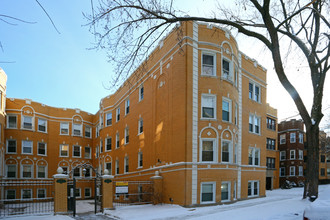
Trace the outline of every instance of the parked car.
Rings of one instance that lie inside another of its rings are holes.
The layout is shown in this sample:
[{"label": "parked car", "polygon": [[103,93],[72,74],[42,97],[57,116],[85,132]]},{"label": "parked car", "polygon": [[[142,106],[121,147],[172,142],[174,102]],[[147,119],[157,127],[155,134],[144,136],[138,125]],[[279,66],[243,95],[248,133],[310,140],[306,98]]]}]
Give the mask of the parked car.
[{"label": "parked car", "polygon": [[330,220],[330,196],[329,198],[330,192],[330,186],[329,189],[326,190],[322,192],[319,192],[319,198],[317,199],[305,208],[304,212],[303,217],[304,220]]},{"label": "parked car", "polygon": [[292,187],[292,183],[291,185],[290,181],[286,180],[281,186],[281,189],[291,189]]}]

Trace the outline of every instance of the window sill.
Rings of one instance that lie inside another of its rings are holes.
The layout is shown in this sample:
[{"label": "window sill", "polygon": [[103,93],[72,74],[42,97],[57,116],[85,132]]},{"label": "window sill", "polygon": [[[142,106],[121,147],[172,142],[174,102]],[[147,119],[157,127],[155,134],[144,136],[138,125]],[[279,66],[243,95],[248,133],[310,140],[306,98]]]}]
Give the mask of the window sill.
[{"label": "window sill", "polygon": [[22,128],[21,129],[21,130],[28,131],[36,131],[32,128],[33,129]]},{"label": "window sill", "polygon": [[13,155],[18,153],[16,152],[6,152],[6,154],[10,154]]},{"label": "window sill", "polygon": [[61,134],[61,133],[58,135],[69,136],[69,134]]},{"label": "window sill", "polygon": [[37,154],[37,156],[47,157],[46,156],[48,155]]},{"label": "window sill", "polygon": [[212,78],[219,78],[215,75],[210,75],[201,73],[201,77]]},{"label": "window sill", "polygon": [[8,128],[5,129],[17,129],[17,127],[13,128],[6,127]]},{"label": "window sill", "polygon": [[215,118],[200,118],[200,120],[205,121],[217,121],[217,119]]},{"label": "window sill", "polygon": [[37,132],[43,133],[47,134],[47,131],[42,131],[38,130]]}]

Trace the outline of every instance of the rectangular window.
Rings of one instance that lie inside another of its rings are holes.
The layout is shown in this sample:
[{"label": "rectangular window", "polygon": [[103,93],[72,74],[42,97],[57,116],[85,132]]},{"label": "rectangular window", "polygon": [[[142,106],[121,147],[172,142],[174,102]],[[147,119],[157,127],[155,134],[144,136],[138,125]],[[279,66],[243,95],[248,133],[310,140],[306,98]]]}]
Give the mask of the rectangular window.
[{"label": "rectangular window", "polygon": [[17,153],[17,145],[16,140],[7,140],[7,153]]},{"label": "rectangular window", "polygon": [[224,100],[223,98],[222,105],[222,120],[224,121],[231,122],[231,101],[226,99]]},{"label": "rectangular window", "polygon": [[143,166],[143,153],[142,152],[138,152],[138,168],[144,167]]},{"label": "rectangular window", "polygon": [[298,169],[299,173],[299,176],[303,176],[303,166],[300,166],[298,167],[299,171]]},{"label": "rectangular window", "polygon": [[323,168],[320,169],[320,174],[321,176],[325,176],[325,169]]},{"label": "rectangular window", "polygon": [[104,122],[103,114],[100,114],[99,119],[99,124],[100,128],[103,128]]},{"label": "rectangular window", "polygon": [[119,160],[116,160],[115,165],[115,174],[119,174]]},{"label": "rectangular window", "polygon": [[127,156],[124,158],[124,167],[125,173],[129,172],[129,160]]},{"label": "rectangular window", "polygon": [[37,198],[46,198],[46,189],[37,189]]},{"label": "rectangular window", "polygon": [[296,133],[290,133],[290,143],[296,143]]},{"label": "rectangular window", "polygon": [[256,116],[257,115],[250,114],[249,117],[249,131],[256,134],[260,134],[260,117]]},{"label": "rectangular window", "polygon": [[258,148],[253,147],[249,147],[248,156],[248,161],[249,165],[253,165],[258,166],[260,165],[260,149]]},{"label": "rectangular window", "polygon": [[76,188],[75,191],[75,197],[77,198],[81,198],[81,188]]},{"label": "rectangular window", "polygon": [[222,59],[222,78],[227,80],[232,81],[231,65],[231,62],[225,59]]},{"label": "rectangular window", "polygon": [[99,135],[99,129],[100,131],[99,125],[97,125],[95,131],[96,129],[96,137],[100,136]]},{"label": "rectangular window", "polygon": [[31,141],[23,140],[22,143],[22,154],[33,154],[33,142]]},{"label": "rectangular window", "polygon": [[129,142],[129,129],[127,126],[125,129],[125,144],[128,144]]},{"label": "rectangular window", "polygon": [[204,54],[203,52],[202,57],[202,75],[209,76],[216,76],[216,67],[215,63],[216,58],[215,54]]},{"label": "rectangular window", "polygon": [[202,183],[201,186],[201,203],[211,203],[215,202],[215,183]]},{"label": "rectangular window", "polygon": [[6,193],[5,197],[7,200],[16,199],[16,190],[14,189],[9,189],[5,191]]},{"label": "rectangular window", "polygon": [[330,168],[327,168],[327,176],[330,176]]},{"label": "rectangular window", "polygon": [[260,86],[254,83],[250,82],[249,85],[249,97],[252,101],[253,100],[257,102],[260,102],[260,96],[261,98],[260,91]]},{"label": "rectangular window", "polygon": [[266,159],[266,165],[268,169],[275,169],[275,159],[276,158],[268,157]]},{"label": "rectangular window", "polygon": [[280,177],[285,177],[285,167],[280,167]]},{"label": "rectangular window", "polygon": [[226,141],[222,141],[222,154],[221,152],[222,157],[222,159],[221,157],[222,162],[231,162],[231,156],[230,151],[231,153],[230,146],[230,142]]},{"label": "rectangular window", "polygon": [[212,95],[202,95],[201,99],[202,111],[202,118],[207,119],[214,119],[216,118],[215,114],[216,110],[216,96]]},{"label": "rectangular window", "polygon": [[68,157],[69,156],[68,151],[69,153],[69,145],[60,145],[60,157]]},{"label": "rectangular window", "polygon": [[100,140],[100,153],[104,152],[103,151],[103,140]]},{"label": "rectangular window", "polygon": [[112,139],[113,138],[109,137],[107,138],[106,139],[106,151],[111,151],[112,149]]},{"label": "rectangular window", "polygon": [[266,147],[267,149],[271,150],[275,150],[275,139],[267,138]]},{"label": "rectangular window", "polygon": [[258,196],[259,194],[259,181],[248,181],[248,197]]},{"label": "rectangular window", "polygon": [[29,116],[24,116],[23,114],[22,119],[22,128],[25,129],[30,129],[30,131],[33,127],[33,117]]},{"label": "rectangular window", "polygon": [[295,176],[295,166],[290,166],[290,176]]},{"label": "rectangular window", "polygon": [[21,192],[21,198],[24,199],[31,199],[32,197],[32,189],[22,189]]},{"label": "rectangular window", "polygon": [[129,113],[130,109],[130,101],[128,98],[125,103],[125,115],[127,115]]},{"label": "rectangular window", "polygon": [[299,150],[298,152],[298,156],[299,160],[303,160],[303,150]]},{"label": "rectangular window", "polygon": [[90,126],[86,125],[85,126],[85,137],[90,138],[91,138],[91,137],[92,131],[91,133],[92,130]]},{"label": "rectangular window", "polygon": [[46,167],[44,166],[37,166],[37,178],[46,178]]},{"label": "rectangular window", "polygon": [[321,155],[320,157],[320,161],[323,163],[325,163],[325,155]]},{"label": "rectangular window", "polygon": [[286,142],[286,134],[281,134],[280,137],[280,144],[285,144]]},{"label": "rectangular window", "polygon": [[286,159],[286,151],[280,151],[280,160],[282,161]]},{"label": "rectangular window", "polygon": [[295,150],[290,150],[290,158],[291,160],[296,158],[295,155]]},{"label": "rectangular window", "polygon": [[88,159],[92,158],[91,157],[91,148],[89,147],[85,147],[85,152],[84,157]]},{"label": "rectangular window", "polygon": [[235,103],[235,125],[238,125],[238,105],[239,104]]},{"label": "rectangular window", "polygon": [[12,165],[6,165],[7,169],[7,173],[6,177],[9,178],[16,178],[16,165],[14,164]]},{"label": "rectangular window", "polygon": [[76,136],[81,136],[82,134],[82,124],[75,124],[74,122],[73,127],[73,135]]},{"label": "rectangular window", "polygon": [[116,134],[116,148],[119,148],[120,144],[119,135],[118,131]]},{"label": "rectangular window", "polygon": [[143,120],[141,117],[138,122],[138,134],[144,133],[143,132]]},{"label": "rectangular window", "polygon": [[201,161],[204,162],[215,162],[215,160],[214,155],[215,157],[214,148],[214,140],[202,140],[202,144]]},{"label": "rectangular window", "polygon": [[144,98],[144,87],[142,84],[139,89],[139,101],[142,101]]},{"label": "rectangular window", "polygon": [[73,157],[81,157],[81,146],[74,145],[73,148]]},{"label": "rectangular window", "polygon": [[47,120],[39,118],[38,119],[38,131],[43,132],[47,132]]},{"label": "rectangular window", "polygon": [[37,148],[38,152],[38,155],[45,156],[47,155],[47,150],[46,143],[38,142],[38,150]]},{"label": "rectangular window", "polygon": [[91,188],[84,188],[84,194],[85,198],[87,198],[91,197]]},{"label": "rectangular window", "polygon": [[7,128],[12,128],[16,129],[17,127],[17,116],[15,115],[7,115]]},{"label": "rectangular window", "polygon": [[68,135],[69,133],[69,123],[65,122],[61,122],[60,125],[60,134],[63,135]]},{"label": "rectangular window", "polygon": [[304,141],[303,138],[304,140],[303,136],[304,137],[303,133],[299,133],[299,143],[302,143],[303,145]]},{"label": "rectangular window", "polygon": [[116,121],[118,122],[120,119],[120,110],[119,106],[116,110]]},{"label": "rectangular window", "polygon": [[20,177],[25,178],[32,178],[32,165],[22,165],[22,176]]},{"label": "rectangular window", "polygon": [[73,176],[76,177],[80,177],[81,176],[80,173],[80,168],[75,168],[73,172]]},{"label": "rectangular window", "polygon": [[106,163],[106,168],[109,172],[109,175],[113,174],[112,173],[112,163],[110,162],[108,163]]},{"label": "rectangular window", "polygon": [[108,112],[107,114],[106,112],[106,126],[108,126],[112,125],[112,112]]},{"label": "rectangular window", "polygon": [[267,128],[275,131],[276,129],[276,121],[274,119],[267,117]]},{"label": "rectangular window", "polygon": [[222,182],[221,187],[221,201],[230,201],[230,182]]}]

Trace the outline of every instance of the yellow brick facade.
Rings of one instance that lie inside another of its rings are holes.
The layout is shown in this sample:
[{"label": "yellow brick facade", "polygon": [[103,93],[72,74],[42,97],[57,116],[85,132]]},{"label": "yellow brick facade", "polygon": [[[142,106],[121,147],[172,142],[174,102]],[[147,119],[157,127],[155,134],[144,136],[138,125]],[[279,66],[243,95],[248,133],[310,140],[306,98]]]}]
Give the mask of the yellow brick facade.
[{"label": "yellow brick facade", "polygon": [[[159,42],[147,61],[131,75],[115,93],[102,99],[99,111],[94,115],[75,109],[64,109],[51,107],[29,100],[7,99],[6,104],[7,122],[10,115],[17,118],[17,128],[11,128],[6,125],[4,142],[10,140],[16,140],[17,153],[6,152],[5,164],[17,164],[16,177],[21,178],[21,165],[26,162],[33,165],[35,178],[38,164],[42,162],[47,165],[47,177],[52,177],[58,166],[67,167],[69,172],[77,164],[89,162],[100,171],[108,168],[111,175],[115,175],[115,180],[150,180],[157,170],[162,178],[162,202],[178,204],[187,206],[228,202],[256,197],[265,196],[266,178],[266,136],[271,134],[267,131],[266,120],[269,113],[276,119],[276,111],[268,107],[266,101],[266,70],[255,61],[239,51],[236,41],[228,31],[202,23],[184,22],[178,28],[180,32],[175,29]],[[31,154],[22,153],[22,141],[33,141],[33,150]],[[47,155],[38,155],[38,143],[47,143]],[[39,118],[47,121],[47,131],[43,132],[38,131]],[[32,129],[24,129],[23,117],[32,118]],[[68,134],[61,134],[61,123],[69,123]],[[61,156],[60,146],[69,146],[68,155]],[[81,146],[80,156],[74,156],[74,146]],[[85,147],[91,147],[90,158],[85,157]],[[80,135],[75,134],[74,124],[81,127]],[[86,127],[91,128],[91,137],[85,137]]]}]

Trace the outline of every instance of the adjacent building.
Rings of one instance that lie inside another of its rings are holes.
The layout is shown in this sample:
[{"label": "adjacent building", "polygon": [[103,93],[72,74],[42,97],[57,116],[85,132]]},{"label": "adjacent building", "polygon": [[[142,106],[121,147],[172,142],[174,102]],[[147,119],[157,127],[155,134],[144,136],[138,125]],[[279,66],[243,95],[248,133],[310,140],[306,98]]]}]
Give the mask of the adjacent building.
[{"label": "adjacent building", "polygon": [[[118,180],[148,180],[158,171],[163,178],[163,194],[161,200],[165,203],[173,203],[187,206],[205,204],[220,203],[265,196],[265,188],[277,188],[278,151],[276,145],[276,129],[277,111],[266,104],[266,70],[253,59],[240,52],[237,43],[229,31],[209,24],[192,22],[184,22],[160,41],[148,59],[123,84],[115,93],[100,100],[100,109],[95,115],[76,109],[55,108],[26,99],[8,98],[0,122],[4,132],[1,143],[5,166],[3,176],[7,178],[51,178],[59,166],[71,175],[79,178],[83,175],[81,169],[73,170],[77,164],[90,163],[101,172],[106,168]],[[299,173],[300,153],[297,147],[294,159],[296,159]],[[90,191],[83,189],[81,193],[82,198]],[[297,130],[296,137],[298,143],[300,136]],[[286,167],[282,160],[280,167]]]}]

